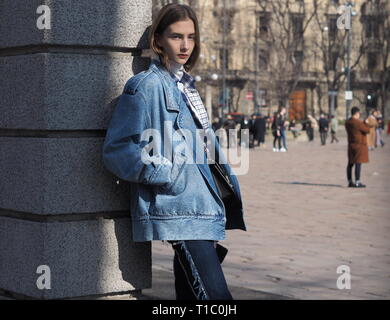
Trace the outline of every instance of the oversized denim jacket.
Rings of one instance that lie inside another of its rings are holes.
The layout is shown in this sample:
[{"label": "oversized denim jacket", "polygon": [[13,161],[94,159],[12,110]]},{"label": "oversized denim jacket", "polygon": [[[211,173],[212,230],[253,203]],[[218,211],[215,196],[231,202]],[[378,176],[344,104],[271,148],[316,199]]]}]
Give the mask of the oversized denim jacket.
[{"label": "oversized denim jacket", "polygon": [[[199,128],[174,81],[159,61],[153,59],[148,70],[139,73],[128,80],[119,99],[108,127],[103,147],[103,161],[106,168],[119,178],[130,182],[130,202],[133,241],[166,240],[223,240],[225,236],[225,229],[246,229],[243,217],[243,209],[238,180],[227,163],[222,164],[229,176],[240,204],[233,219],[226,221],[225,208],[213,179],[207,162],[202,139],[196,132]],[[217,159],[226,161],[213,131],[210,127],[207,131],[207,142],[211,141]],[[151,139],[145,132],[153,134]],[[198,161],[201,157],[204,161]]]}]

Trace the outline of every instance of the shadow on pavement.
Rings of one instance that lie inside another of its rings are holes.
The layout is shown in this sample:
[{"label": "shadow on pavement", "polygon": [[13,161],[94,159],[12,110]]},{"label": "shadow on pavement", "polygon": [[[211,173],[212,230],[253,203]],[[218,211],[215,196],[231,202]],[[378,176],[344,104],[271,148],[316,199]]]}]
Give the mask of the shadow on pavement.
[{"label": "shadow on pavement", "polygon": [[[150,300],[175,300],[174,284],[174,280],[173,273],[168,271],[153,269],[152,288],[142,290],[142,297],[139,297],[139,299]],[[240,287],[230,286],[229,287],[232,295],[235,300],[290,300],[291,298],[275,294]]]},{"label": "shadow on pavement", "polygon": [[274,183],[281,184],[289,184],[300,185],[317,186],[334,187],[344,188],[347,186],[336,184],[318,184],[314,183],[300,182],[292,181],[294,182],[288,182],[274,181]]}]

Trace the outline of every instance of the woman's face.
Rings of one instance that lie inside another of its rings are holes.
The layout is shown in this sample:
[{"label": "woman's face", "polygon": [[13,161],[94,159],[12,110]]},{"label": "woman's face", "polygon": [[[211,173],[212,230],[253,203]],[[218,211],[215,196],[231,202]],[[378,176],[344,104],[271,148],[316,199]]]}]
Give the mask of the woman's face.
[{"label": "woman's face", "polygon": [[157,41],[159,45],[164,48],[164,52],[167,54],[169,59],[177,63],[184,65],[190,57],[194,49],[195,45],[195,27],[193,21],[190,19],[188,19],[183,21],[179,21],[172,24],[163,32],[162,37],[158,37]]}]

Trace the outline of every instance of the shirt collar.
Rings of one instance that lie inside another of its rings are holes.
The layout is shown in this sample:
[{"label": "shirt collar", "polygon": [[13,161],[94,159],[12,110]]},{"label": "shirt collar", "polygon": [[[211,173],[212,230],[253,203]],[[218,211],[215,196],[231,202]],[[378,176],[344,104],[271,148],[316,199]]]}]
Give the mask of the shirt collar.
[{"label": "shirt collar", "polygon": [[[195,88],[195,80],[190,74],[185,71],[184,65],[183,65],[171,60],[169,60],[170,64],[170,70],[168,70],[171,77],[176,83],[180,81],[181,82],[187,87],[194,88]],[[162,63],[161,59],[159,55],[153,52],[152,53],[151,59],[156,61],[160,63],[161,64]]]},{"label": "shirt collar", "polygon": [[175,81],[176,83],[180,81],[185,87],[194,88],[195,88],[195,80],[190,74],[185,71],[184,66],[180,64],[170,60],[171,67],[169,71],[171,76]]}]

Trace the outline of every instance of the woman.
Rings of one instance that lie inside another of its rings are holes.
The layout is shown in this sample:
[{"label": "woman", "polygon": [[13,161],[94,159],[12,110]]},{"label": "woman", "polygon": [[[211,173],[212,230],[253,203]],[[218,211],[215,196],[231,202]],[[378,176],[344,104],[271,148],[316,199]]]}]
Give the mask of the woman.
[{"label": "woman", "polygon": [[379,147],[380,144],[382,148],[386,144],[384,143],[382,138],[382,134],[384,127],[384,120],[382,115],[380,111],[377,111],[376,118],[378,123],[378,127],[376,129],[376,140],[375,147]]},{"label": "woman", "polygon": [[333,143],[333,141],[336,141],[337,144],[339,141],[339,140],[336,135],[337,134],[338,126],[338,119],[334,116],[336,115],[331,115],[331,143]]},{"label": "woman", "polygon": [[[175,286],[177,299],[232,299],[220,263],[224,257],[218,255],[217,249],[223,248],[215,243],[225,238],[225,229],[246,229],[243,218],[243,211],[239,183],[225,159],[212,129],[200,96],[194,86],[194,80],[188,73],[195,65],[200,53],[199,26],[194,12],[188,5],[170,4],[162,8],[152,25],[149,37],[149,43],[154,54],[149,69],[134,76],[127,81],[109,125],[103,148],[103,160],[107,168],[118,177],[131,183],[131,209],[133,236],[133,241],[167,240],[175,251],[174,262]],[[220,162],[221,175],[229,183],[223,193],[215,171],[215,166],[208,163],[215,159]],[[203,137],[207,137],[207,150]]]},{"label": "woman", "polygon": [[[345,123],[345,128],[347,133],[348,147],[348,158],[347,171],[348,187],[357,188],[364,188],[367,186],[360,182],[361,169],[362,163],[369,163],[369,154],[368,149],[367,136],[370,131],[371,125],[369,125],[369,121],[367,118],[364,122],[360,120],[360,109],[356,106],[351,109],[351,116]],[[355,165],[355,182],[353,181],[352,176],[352,169]]]},{"label": "woman", "polygon": [[[273,152],[279,152],[280,149],[281,151],[281,142],[280,125],[280,121],[279,114],[276,112],[274,112],[272,124],[271,129],[272,129],[272,133],[274,137],[273,144]],[[276,146],[276,140],[278,143],[278,149]]]},{"label": "woman", "polygon": [[370,127],[370,131],[367,136],[367,142],[368,148],[369,150],[373,150],[375,149],[376,135],[376,129],[378,126],[378,122],[376,118],[377,111],[374,109],[372,110],[371,111],[369,116],[367,119],[367,123],[368,123]]}]

